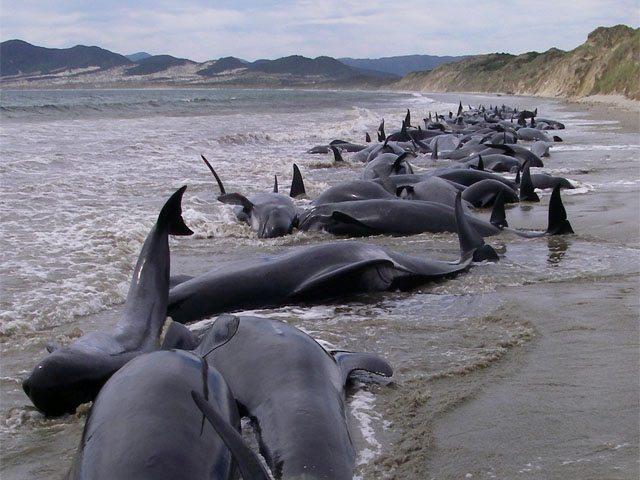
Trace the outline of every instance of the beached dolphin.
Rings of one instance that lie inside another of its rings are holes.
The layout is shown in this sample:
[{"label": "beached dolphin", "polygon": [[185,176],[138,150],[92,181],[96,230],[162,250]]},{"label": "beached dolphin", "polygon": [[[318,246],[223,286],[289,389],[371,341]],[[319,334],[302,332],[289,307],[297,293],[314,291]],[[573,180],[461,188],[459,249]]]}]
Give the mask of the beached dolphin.
[{"label": "beached dolphin", "polygon": [[[322,205],[306,212],[301,217],[299,226],[300,230],[323,230],[336,235],[361,236],[380,235],[384,234],[402,236],[424,233],[455,232],[457,228],[457,210],[442,203],[404,200],[365,200],[357,202],[346,202]],[[505,220],[504,204],[509,188],[497,189],[501,201],[497,202],[498,195],[494,195],[493,202],[495,203],[491,221],[487,222],[471,215],[466,215],[466,220],[474,230],[484,237],[500,233]],[[557,200],[549,203],[549,225],[545,232],[519,230],[508,230],[522,237],[529,238],[568,233],[574,233],[563,227],[566,221],[566,214],[558,193]],[[512,200],[516,193],[512,192],[508,199]],[[499,219],[496,223],[492,219]]]},{"label": "beached dolphin", "polygon": [[311,148],[305,153],[316,154],[324,154],[329,153],[332,146],[338,148],[343,151],[352,152],[358,152],[368,147],[367,146],[352,143],[347,141],[337,139],[332,141],[327,145],[318,145]]},{"label": "beached dolphin", "polygon": [[378,156],[367,164],[362,174],[362,180],[372,180],[376,178],[398,174],[410,174],[414,172],[411,165],[405,160],[409,153],[405,152],[397,156],[395,153],[386,153]]},{"label": "beached dolphin", "polygon": [[[319,206],[306,212],[300,217],[299,230],[324,231],[337,235],[358,236],[366,236],[384,234],[401,236],[425,233],[456,232],[457,226],[456,210],[451,206],[440,202],[407,200],[365,200],[354,202],[344,202]],[[492,224],[469,214],[466,219],[476,231],[483,237],[494,235],[502,231]],[[460,193],[456,192],[456,201]]]},{"label": "beached dolphin", "polygon": [[229,263],[178,285],[170,291],[168,314],[176,321],[183,323],[195,321],[223,312],[305,303],[315,303],[362,293],[411,288],[424,283],[456,274],[466,270],[474,259],[478,261],[498,258],[495,252],[472,227],[458,197],[455,210],[460,248],[460,259],[454,262],[448,262],[403,254],[361,242],[333,242],[301,247],[270,257],[259,257]]},{"label": "beached dolphin", "polygon": [[465,189],[462,194],[462,198],[467,201],[475,207],[480,208],[485,208],[493,205],[499,193],[502,192],[504,203],[517,203],[519,200],[516,191],[501,182],[491,179],[485,179],[470,186]]},{"label": "beached dolphin", "polygon": [[[186,185],[175,192],[164,205],[153,228],[148,235],[140,253],[133,274],[122,317],[112,331],[99,331],[86,334],[67,346],[55,349],[36,365],[29,377],[23,383],[23,389],[36,407],[48,416],[56,416],[75,411],[78,405],[93,400],[102,386],[109,377],[129,361],[143,353],[161,348],[163,328],[165,324],[170,270],[168,235],[189,235],[193,233],[185,224],[181,216],[181,202]],[[173,345],[164,345],[170,349]]]},{"label": "beached dolphin", "polygon": [[297,223],[298,210],[291,199],[306,193],[303,181],[298,166],[293,164],[293,178],[289,196],[279,193],[277,186],[277,177],[274,187],[274,191],[270,193],[260,193],[247,197],[239,193],[227,193],[222,181],[206,158],[201,155],[201,157],[215,178],[221,193],[217,198],[220,202],[235,205],[241,207],[236,213],[238,220],[248,223],[257,234],[259,238],[272,238],[290,234]]},{"label": "beached dolphin", "polygon": [[[330,203],[334,203],[346,201],[353,201],[371,199],[378,199],[383,198],[392,199],[396,198],[396,195],[388,191],[380,184],[365,180],[351,180],[334,186],[327,189],[312,202],[315,206]],[[391,190],[395,192],[395,185]]]},{"label": "beached dolphin", "polygon": [[[439,203],[453,207],[455,206],[455,200],[458,192],[465,190],[467,187],[457,184],[436,176],[432,176],[413,184],[398,185],[402,197],[408,200],[415,200]],[[465,200],[462,204],[470,205]]]},{"label": "beached dolphin", "polygon": [[[158,351],[138,356],[113,375],[105,384],[96,398],[87,419],[75,460],[67,478],[71,480],[151,479],[156,480],[229,480],[237,478],[235,460],[245,479],[269,479],[256,456],[242,441],[240,434],[240,418],[235,399],[222,375],[216,369],[214,364],[203,357],[230,340],[238,329],[238,318],[227,315],[217,319],[196,350],[192,352],[180,350]],[[203,423],[202,412],[192,397],[192,392],[198,392],[199,400],[215,412],[212,424]],[[239,453],[236,446],[239,441]]]},{"label": "beached dolphin", "polygon": [[264,318],[241,316],[238,332],[232,340],[211,354],[207,360],[224,375],[241,408],[241,412],[254,420],[260,437],[260,450],[276,479],[335,480],[353,480],[356,454],[348,428],[344,387],[351,372],[361,370],[389,377],[393,374],[391,366],[383,359],[373,354],[338,351],[328,352],[306,333],[281,321]]}]

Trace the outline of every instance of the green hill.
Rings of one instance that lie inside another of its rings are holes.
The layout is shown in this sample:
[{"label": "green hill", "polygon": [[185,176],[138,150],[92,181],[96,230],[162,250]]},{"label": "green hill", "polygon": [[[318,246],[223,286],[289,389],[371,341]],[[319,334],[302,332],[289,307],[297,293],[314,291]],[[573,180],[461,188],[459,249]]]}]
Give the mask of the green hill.
[{"label": "green hill", "polygon": [[458,62],[442,65],[430,71],[409,73],[394,86],[400,89],[440,92],[454,91],[479,92],[495,92],[556,97],[579,98],[599,94],[618,94],[634,100],[640,100],[640,30],[621,25],[611,27],[600,27],[590,33],[585,43],[570,51],[564,51],[553,48],[543,53],[531,52],[519,55],[500,53],[474,56]]}]

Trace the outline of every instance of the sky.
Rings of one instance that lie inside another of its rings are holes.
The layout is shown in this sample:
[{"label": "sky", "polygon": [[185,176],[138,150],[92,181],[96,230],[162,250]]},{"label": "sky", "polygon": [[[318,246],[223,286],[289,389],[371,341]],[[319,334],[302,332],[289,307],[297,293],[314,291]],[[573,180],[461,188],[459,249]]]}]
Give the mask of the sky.
[{"label": "sky", "polygon": [[429,0],[298,0],[244,0],[232,2],[193,0],[180,1],[154,0],[127,1],[119,0],[18,0],[0,0],[0,40],[21,39],[36,45],[54,48],[65,48],[79,44],[95,45],[123,54],[145,51],[154,54],[166,54],[201,61],[227,56],[234,56],[250,60],[291,55],[370,58],[409,54],[458,55],[498,52],[520,53],[533,50],[543,51],[553,47],[569,50],[584,42],[588,33],[599,26],[609,26],[621,23],[638,28],[640,24],[639,0],[559,0],[552,2],[509,0]]}]

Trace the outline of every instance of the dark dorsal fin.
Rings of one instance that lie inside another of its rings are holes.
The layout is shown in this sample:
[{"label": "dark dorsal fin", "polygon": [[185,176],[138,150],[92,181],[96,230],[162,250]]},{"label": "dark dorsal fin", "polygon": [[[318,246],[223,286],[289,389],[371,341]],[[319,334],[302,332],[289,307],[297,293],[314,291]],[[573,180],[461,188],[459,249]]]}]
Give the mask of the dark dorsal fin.
[{"label": "dark dorsal fin", "polygon": [[408,197],[414,193],[414,186],[412,185],[401,185],[403,186],[398,186],[396,190],[396,196],[400,197],[401,196],[403,191],[406,191]]},{"label": "dark dorsal fin", "polygon": [[540,200],[538,196],[535,192],[530,173],[529,161],[527,159],[523,166],[521,179],[519,193],[519,197],[520,201],[539,202]]},{"label": "dark dorsal fin", "polygon": [[407,125],[403,119],[401,130],[402,135],[407,133]]},{"label": "dark dorsal fin", "polygon": [[370,143],[372,141],[370,136],[368,132],[366,132],[365,135],[365,141],[366,143]]},{"label": "dark dorsal fin", "polygon": [[498,260],[498,256],[494,249],[490,246],[486,245],[482,237],[470,223],[462,207],[461,192],[458,192],[455,200],[455,216],[457,232],[460,246],[461,262],[465,261],[472,257],[474,261],[493,260]]},{"label": "dark dorsal fin", "polygon": [[242,206],[245,213],[249,214],[254,207],[253,203],[243,195],[239,193],[232,193],[218,196],[218,200],[223,203]]},{"label": "dark dorsal fin", "polygon": [[567,214],[562,201],[560,193],[561,186],[559,184],[554,187],[549,204],[548,223],[547,234],[552,235],[557,235],[574,233],[570,223],[567,218]]},{"label": "dark dorsal fin", "polygon": [[278,182],[277,175],[274,175],[274,180],[273,193],[278,193]]},{"label": "dark dorsal fin", "polygon": [[386,136],[384,126],[384,118],[383,118],[378,128],[378,137],[379,141],[383,141],[386,140]]},{"label": "dark dorsal fin", "polygon": [[394,161],[393,165],[392,166],[392,171],[397,172],[399,169],[402,163],[409,154],[409,152],[404,152],[398,156]]},{"label": "dark dorsal fin", "polygon": [[303,178],[298,166],[294,162],[293,167],[293,175],[291,187],[290,192],[290,197],[295,198],[302,195],[306,194]]},{"label": "dark dorsal fin", "polygon": [[330,148],[332,151],[334,155],[334,161],[337,162],[344,162],[344,160],[339,149],[338,148],[334,146],[330,146]]},{"label": "dark dorsal fin", "polygon": [[226,193],[225,189],[221,180],[207,159],[202,155],[201,156],[202,160],[203,160],[213,175],[216,180],[217,183],[220,190],[220,194],[223,195]]},{"label": "dark dorsal fin", "polygon": [[163,350],[177,349],[184,350],[192,350],[196,348],[198,344],[198,341],[188,328],[183,325],[168,318],[164,326],[160,344],[160,349]]},{"label": "dark dorsal fin", "polygon": [[561,137],[554,135],[553,137],[553,141],[556,142],[563,142],[563,139]]},{"label": "dark dorsal fin", "polygon": [[411,114],[409,109],[407,109],[407,112],[405,118],[404,123],[406,127],[407,128],[411,126]]},{"label": "dark dorsal fin", "polygon": [[517,170],[516,178],[515,176],[514,182],[519,185],[521,181],[521,167],[522,169],[521,165]]},{"label": "dark dorsal fin", "polygon": [[494,205],[492,210],[490,219],[490,223],[497,227],[501,229],[509,226],[506,219],[504,196],[502,189],[500,190],[494,201]]},{"label": "dark dorsal fin", "polygon": [[477,166],[477,170],[482,171],[484,171],[484,163],[482,158],[479,154]]},{"label": "dark dorsal fin", "polygon": [[225,314],[218,317],[213,324],[205,334],[198,347],[196,352],[200,357],[204,358],[216,349],[222,346],[231,340],[238,330],[240,320],[237,316]]},{"label": "dark dorsal fin", "polygon": [[167,201],[161,210],[157,220],[157,226],[158,230],[167,229],[170,235],[181,236],[193,235],[193,231],[185,224],[182,215],[182,210],[181,206],[182,198],[187,186],[185,185],[177,190]]},{"label": "dark dorsal fin", "polygon": [[435,143],[434,148],[431,155],[431,159],[435,160],[438,159],[438,140],[436,139]]},{"label": "dark dorsal fin", "polygon": [[387,377],[393,376],[393,370],[387,361],[374,354],[367,353],[340,351],[330,351],[341,370],[343,383],[344,384],[352,371],[361,370]]},{"label": "dark dorsal fin", "polygon": [[241,436],[218,412],[200,393],[191,390],[191,395],[195,403],[223,441],[231,453],[233,458],[237,464],[243,479],[248,480],[269,480],[271,477],[262,464],[257,456],[244,442]]}]

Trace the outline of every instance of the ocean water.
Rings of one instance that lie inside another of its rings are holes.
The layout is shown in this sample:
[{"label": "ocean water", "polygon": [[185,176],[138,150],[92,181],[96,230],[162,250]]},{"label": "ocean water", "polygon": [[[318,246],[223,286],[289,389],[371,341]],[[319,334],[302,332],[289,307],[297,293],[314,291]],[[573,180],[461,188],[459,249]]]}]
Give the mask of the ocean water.
[{"label": "ocean water", "polygon": [[[445,113],[456,108],[459,96],[377,92],[230,90],[160,90],[4,91],[1,98],[0,169],[2,176],[0,256],[0,351],[2,355],[0,421],[3,478],[60,478],[71,464],[87,410],[59,419],[44,419],[21,391],[20,382],[44,353],[44,343],[53,338],[66,343],[86,331],[109,327],[117,321],[138,252],[164,201],[179,185],[189,185],[183,204],[184,216],[195,236],[171,240],[172,273],[195,274],[236,259],[334,239],[327,234],[313,233],[259,241],[248,227],[235,222],[232,208],[216,202],[217,186],[199,157],[203,153],[214,166],[229,190],[249,194],[272,189],[273,175],[288,189],[293,162],[300,165],[310,199],[342,180],[359,177],[362,164],[333,165],[332,155],[307,155],[307,148],[339,138],[361,143],[367,130],[373,137],[381,117],[386,119],[387,133],[395,130],[409,107],[415,122],[431,112]],[[545,116],[566,122],[562,143],[554,145],[542,171],[568,177],[578,188],[562,193],[576,236],[524,240],[508,233],[487,240],[502,254],[499,264],[480,264],[453,280],[425,286],[414,292],[361,296],[348,303],[303,308],[289,307],[253,312],[291,322],[330,347],[377,352],[386,356],[397,371],[393,382],[372,383],[363,377],[349,389],[350,420],[358,453],[358,478],[456,478],[466,475],[509,478],[530,475],[525,463],[491,458],[490,448],[478,455],[489,465],[476,472],[456,470],[467,466],[439,463],[434,438],[438,420],[469,397],[470,384],[511,363],[510,376],[518,370],[517,355],[532,359],[547,335],[539,322],[550,317],[546,307],[558,301],[541,297],[534,307],[513,299],[535,297],[538,291],[553,296],[554,285],[570,288],[568,295],[580,291],[597,304],[601,283],[633,282],[638,272],[638,207],[640,139],[615,121],[598,119],[581,109],[542,99],[464,95],[462,104],[503,103],[537,109]],[[457,238],[449,233],[402,238],[374,237],[365,240],[406,252],[453,260],[457,259]],[[618,428],[607,441],[619,446],[595,461],[601,471],[633,475],[639,466],[628,458],[638,443],[637,435]],[[576,479],[594,465],[580,458],[596,458],[600,442],[564,449],[542,464],[539,478],[560,478],[567,465],[577,466]],[[506,212],[512,227],[545,229],[549,191],[543,191],[541,205],[517,205]],[[609,315],[629,315],[629,304],[619,301]],[[585,369],[602,361],[596,354],[584,358]],[[492,391],[495,381],[489,378],[476,391]],[[431,160],[415,164],[418,169],[433,167]],[[632,343],[626,361],[634,361]],[[552,414],[554,406],[546,406],[542,413]],[[638,293],[632,286],[625,300]],[[546,450],[558,450],[552,440]],[[206,320],[191,328],[204,328]]]}]

